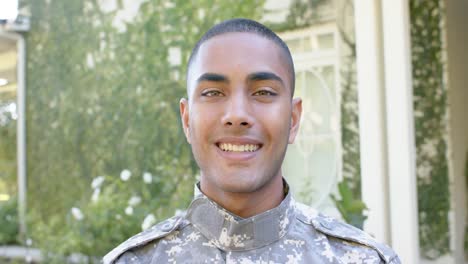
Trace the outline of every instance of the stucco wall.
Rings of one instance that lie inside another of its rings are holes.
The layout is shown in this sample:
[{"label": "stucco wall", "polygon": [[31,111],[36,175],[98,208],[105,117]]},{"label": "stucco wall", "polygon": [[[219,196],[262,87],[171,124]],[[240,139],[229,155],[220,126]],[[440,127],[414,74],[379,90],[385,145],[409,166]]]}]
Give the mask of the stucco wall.
[{"label": "stucco wall", "polygon": [[467,104],[468,96],[468,52],[466,52],[466,43],[468,43],[468,32],[466,28],[468,21],[466,14],[466,10],[468,10],[468,1],[460,0],[446,0],[446,42],[448,66],[448,103],[449,109],[449,152],[450,186],[452,197],[451,245],[456,263],[463,263],[464,255],[464,244],[465,228],[467,216],[466,183],[466,176],[465,166],[467,158],[468,148],[468,108]]}]

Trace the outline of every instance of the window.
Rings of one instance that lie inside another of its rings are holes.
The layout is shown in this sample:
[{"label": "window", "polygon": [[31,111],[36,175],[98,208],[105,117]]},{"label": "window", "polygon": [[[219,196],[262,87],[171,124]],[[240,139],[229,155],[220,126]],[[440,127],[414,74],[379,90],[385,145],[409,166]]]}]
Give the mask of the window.
[{"label": "window", "polygon": [[336,215],[333,204],[329,198],[329,194],[335,187],[341,173],[340,165],[341,161],[340,151],[341,147],[340,137],[339,79],[339,62],[336,40],[337,31],[334,25],[323,25],[296,32],[289,32],[282,35],[291,50],[296,68],[296,85],[295,96],[303,99],[303,113],[299,133],[294,144],[289,146],[283,168],[285,176],[288,180],[295,195],[299,201],[319,208],[323,211]]},{"label": "window", "polygon": [[18,118],[17,103],[17,78],[16,74],[17,64],[17,49],[16,40],[9,39],[0,35],[0,214],[2,225],[0,232],[3,233],[0,240],[0,244],[15,243],[17,232],[17,196],[18,192],[17,177],[17,122]]},{"label": "window", "polygon": [[16,194],[16,177],[17,173],[16,166],[16,122],[17,118],[16,101],[16,60],[17,56],[16,51],[16,42],[8,39],[1,38],[0,41],[0,139],[1,137],[0,146],[0,202],[8,200]]}]

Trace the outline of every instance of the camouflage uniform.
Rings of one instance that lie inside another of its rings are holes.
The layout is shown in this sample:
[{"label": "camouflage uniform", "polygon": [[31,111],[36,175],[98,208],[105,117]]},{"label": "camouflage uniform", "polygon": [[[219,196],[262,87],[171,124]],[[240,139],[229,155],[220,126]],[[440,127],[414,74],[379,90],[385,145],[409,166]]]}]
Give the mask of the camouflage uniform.
[{"label": "camouflage uniform", "polygon": [[194,199],[184,216],[176,216],[162,222],[124,242],[105,256],[103,260],[104,264],[141,263],[260,263],[361,263],[365,264],[378,263],[400,263],[398,256],[388,247],[377,242],[371,237],[362,231],[344,223],[320,214],[310,207],[294,201],[289,192],[279,206],[263,213],[246,219],[241,218],[227,211],[205,196],[196,187],[197,192]]}]

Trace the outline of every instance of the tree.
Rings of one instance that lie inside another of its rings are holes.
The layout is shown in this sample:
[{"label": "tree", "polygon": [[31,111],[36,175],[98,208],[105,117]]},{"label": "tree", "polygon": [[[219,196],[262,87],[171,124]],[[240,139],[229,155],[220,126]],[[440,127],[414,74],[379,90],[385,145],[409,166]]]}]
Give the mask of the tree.
[{"label": "tree", "polygon": [[[40,245],[52,240],[66,242],[60,235],[67,235],[53,228],[65,228],[71,207],[88,201],[93,191],[89,186],[93,178],[100,175],[117,178],[123,170],[127,169],[139,177],[146,172],[150,172],[159,183],[152,185],[151,193],[163,210],[155,212],[157,219],[165,218],[177,208],[185,207],[190,200],[197,169],[183,136],[178,113],[178,100],[185,95],[185,70],[187,59],[195,42],[205,30],[216,22],[233,17],[259,18],[263,1],[182,1],[100,1],[96,0],[68,1],[29,0],[24,3],[31,11],[32,28],[27,37],[28,56],[27,77],[27,155],[29,210],[33,232]],[[112,241],[97,252],[88,244],[85,254],[102,254],[116,244]]]}]

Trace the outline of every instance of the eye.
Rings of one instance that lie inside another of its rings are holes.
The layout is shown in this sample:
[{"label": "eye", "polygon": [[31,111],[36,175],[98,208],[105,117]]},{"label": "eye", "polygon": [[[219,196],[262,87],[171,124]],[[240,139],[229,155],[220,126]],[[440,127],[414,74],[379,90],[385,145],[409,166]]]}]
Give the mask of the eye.
[{"label": "eye", "polygon": [[209,97],[224,96],[221,91],[217,90],[206,90],[208,91],[203,91],[201,95],[204,96]]},{"label": "eye", "polygon": [[278,94],[274,92],[269,90],[261,90],[254,92],[253,96],[254,95],[259,96],[275,96]]}]

